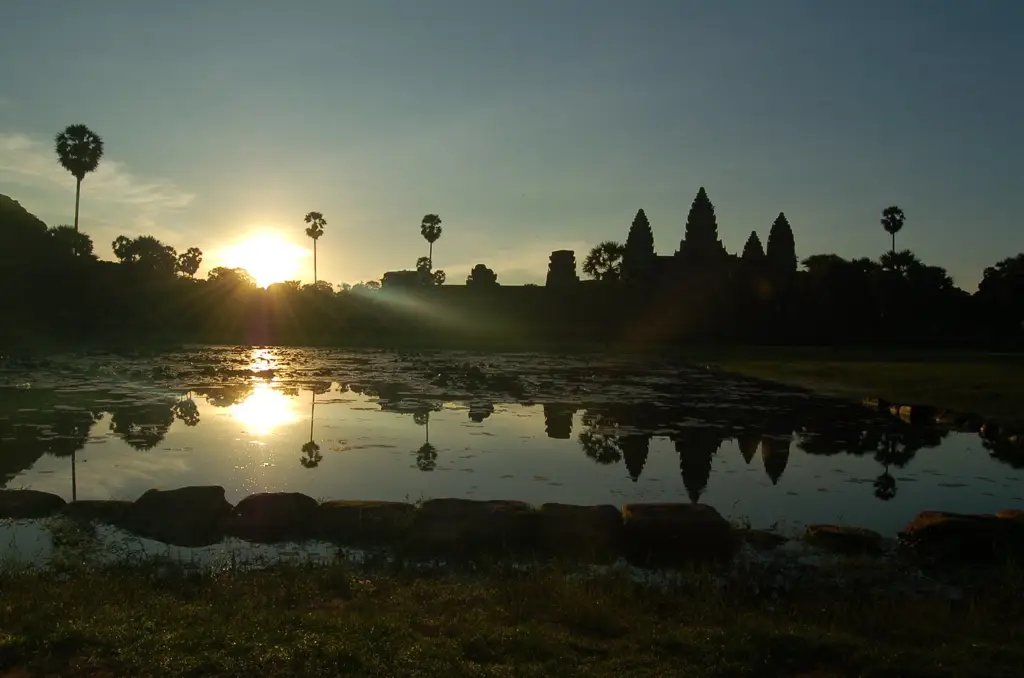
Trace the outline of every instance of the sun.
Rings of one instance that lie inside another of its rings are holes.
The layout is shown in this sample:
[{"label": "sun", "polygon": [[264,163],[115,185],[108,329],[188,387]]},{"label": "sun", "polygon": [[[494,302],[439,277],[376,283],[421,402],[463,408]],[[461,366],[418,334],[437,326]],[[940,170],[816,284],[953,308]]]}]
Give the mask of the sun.
[{"label": "sun", "polygon": [[266,287],[274,283],[299,278],[301,261],[309,254],[305,249],[288,241],[279,235],[271,233],[261,233],[252,235],[237,243],[226,248],[222,254],[224,265],[230,268],[243,267],[256,281],[262,287]]},{"label": "sun", "polygon": [[253,393],[240,403],[227,407],[227,413],[234,419],[245,426],[248,432],[254,435],[267,435],[282,426],[295,422],[299,419],[293,400],[270,385],[265,383],[260,383],[255,386]]}]

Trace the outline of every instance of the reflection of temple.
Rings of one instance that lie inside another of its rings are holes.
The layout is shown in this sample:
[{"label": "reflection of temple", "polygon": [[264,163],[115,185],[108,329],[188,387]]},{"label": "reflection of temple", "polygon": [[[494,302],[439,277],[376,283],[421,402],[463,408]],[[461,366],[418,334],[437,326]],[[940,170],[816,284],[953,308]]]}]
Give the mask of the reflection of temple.
[{"label": "reflection of temple", "polygon": [[486,402],[471,402],[469,406],[468,418],[475,423],[481,423],[486,419],[493,414],[494,410],[493,404]]},{"label": "reflection of temple", "polygon": [[576,411],[576,407],[568,405],[554,404],[545,404],[543,407],[545,422],[545,430],[548,437],[556,439],[570,439],[572,435],[572,422]]},{"label": "reflection of temple", "polygon": [[756,454],[758,450],[761,440],[760,434],[754,433],[745,433],[737,437],[737,442],[742,455],[747,465],[749,465]]},{"label": "reflection of temple", "polygon": [[774,485],[776,485],[784,472],[788,462],[792,437],[773,437],[762,437],[760,448],[763,463],[766,472]]},{"label": "reflection of temple", "polygon": [[643,471],[649,452],[649,447],[652,436],[648,434],[632,434],[619,437],[619,446],[622,452],[627,470],[633,482],[637,481]]},{"label": "reflection of temple", "polygon": [[689,497],[695,504],[706,489],[710,478],[713,457],[717,452],[723,440],[718,430],[708,427],[685,427],[673,436],[676,451],[679,455],[681,475]]}]

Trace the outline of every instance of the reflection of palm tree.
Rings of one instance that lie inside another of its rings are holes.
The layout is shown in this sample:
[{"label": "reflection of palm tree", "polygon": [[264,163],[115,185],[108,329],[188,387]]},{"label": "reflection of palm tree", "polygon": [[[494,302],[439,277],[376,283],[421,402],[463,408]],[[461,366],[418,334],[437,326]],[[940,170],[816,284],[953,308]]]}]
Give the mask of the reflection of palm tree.
[{"label": "reflection of palm tree", "polygon": [[417,450],[416,457],[416,463],[418,468],[422,471],[431,471],[436,468],[437,452],[435,447],[427,441]]},{"label": "reflection of palm tree", "polygon": [[322,456],[320,453],[320,446],[312,440],[303,444],[301,450],[304,456],[300,457],[300,464],[306,468],[316,468],[322,460]]},{"label": "reflection of palm tree", "polygon": [[429,429],[430,409],[421,409],[413,414],[414,424],[424,426],[425,432],[425,441],[416,452],[416,463],[418,468],[422,471],[431,471],[436,468],[437,452],[436,447],[429,442]]},{"label": "reflection of palm tree", "polygon": [[315,403],[315,398],[317,394],[317,389],[312,389],[311,411],[309,441],[301,447],[304,456],[300,458],[300,462],[304,468],[316,468],[322,460],[322,456],[320,453],[320,447],[314,440]]},{"label": "reflection of palm tree", "polygon": [[897,493],[897,486],[895,478],[889,474],[887,465],[882,475],[878,476],[874,482],[874,495],[878,498],[884,501],[888,501],[894,498]]},{"label": "reflection of palm tree", "polygon": [[632,481],[636,482],[640,476],[645,465],[649,452],[649,447],[652,435],[647,434],[632,434],[619,437],[619,446],[622,451],[626,468]]},{"label": "reflection of palm tree", "polygon": [[55,456],[59,457],[70,456],[72,464],[72,500],[77,501],[77,482],[76,453],[85,447],[89,434],[94,423],[102,420],[102,413],[82,410],[56,411],[53,428],[55,435],[46,441],[46,451]]}]

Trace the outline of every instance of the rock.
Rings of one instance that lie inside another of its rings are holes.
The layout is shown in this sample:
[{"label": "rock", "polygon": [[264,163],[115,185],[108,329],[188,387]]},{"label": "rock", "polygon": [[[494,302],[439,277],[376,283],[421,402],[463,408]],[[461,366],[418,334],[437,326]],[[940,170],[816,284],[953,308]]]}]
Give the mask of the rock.
[{"label": "rock", "polygon": [[730,524],[712,507],[701,504],[654,503],[626,504],[622,510],[627,557],[640,564],[675,563],[724,559],[730,557],[736,549],[737,541]]},{"label": "rock", "polygon": [[900,534],[900,540],[919,554],[945,561],[977,561],[996,562],[1014,558],[1024,554],[1024,522],[1019,522],[1007,513],[1002,518],[990,515],[975,515],[930,511],[926,511],[919,514]]},{"label": "rock", "polygon": [[935,408],[925,405],[902,405],[899,409],[899,417],[908,423],[922,423],[934,420],[935,414]]},{"label": "rock", "polygon": [[613,559],[620,553],[622,538],[623,522],[621,512],[616,507],[608,505],[590,506],[579,506],[547,502],[540,507],[537,518],[540,546],[544,551],[558,556],[575,557],[583,559],[606,560]]},{"label": "rock", "polygon": [[900,416],[900,405],[894,404],[889,407],[889,411],[891,415],[896,417]]},{"label": "rock", "polygon": [[122,500],[79,500],[67,504],[62,508],[62,513],[72,519],[87,522],[96,522],[113,525],[119,525],[124,522],[134,502]]},{"label": "rock", "polygon": [[880,551],[883,539],[881,534],[868,529],[839,525],[817,524],[807,526],[805,534],[805,539],[809,544],[822,549],[844,554],[867,553],[875,553]]},{"label": "rock", "polygon": [[405,545],[413,551],[453,555],[484,551],[514,551],[528,549],[536,533],[536,514],[527,503],[516,501],[481,501],[449,498],[429,500],[423,503],[416,514]]},{"label": "rock", "polygon": [[867,397],[862,400],[862,405],[868,409],[878,412],[884,412],[889,410],[892,404],[882,398],[874,397]]},{"label": "rock", "polygon": [[301,540],[311,535],[314,530],[314,523],[319,506],[315,499],[300,493],[280,492],[278,493],[259,493],[245,497],[236,505],[227,529],[230,535],[255,542],[272,542]]},{"label": "rock", "polygon": [[210,545],[221,541],[227,521],[230,517],[232,508],[225,498],[225,489],[220,486],[190,486],[166,491],[152,489],[147,491],[133,503],[126,517],[126,527],[141,536],[171,544],[189,547]]},{"label": "rock", "polygon": [[772,531],[768,530],[746,529],[738,533],[739,539],[745,542],[758,551],[764,551],[773,550],[781,546],[789,541],[787,537]]},{"label": "rock", "polygon": [[379,543],[396,541],[405,534],[413,520],[416,509],[411,503],[376,501],[327,501],[318,507],[315,522],[317,536],[326,540],[344,543]]},{"label": "rock", "polygon": [[21,490],[0,490],[0,518],[21,519],[26,519],[46,517],[59,510],[66,504],[65,500],[59,496],[49,493],[28,489]]}]

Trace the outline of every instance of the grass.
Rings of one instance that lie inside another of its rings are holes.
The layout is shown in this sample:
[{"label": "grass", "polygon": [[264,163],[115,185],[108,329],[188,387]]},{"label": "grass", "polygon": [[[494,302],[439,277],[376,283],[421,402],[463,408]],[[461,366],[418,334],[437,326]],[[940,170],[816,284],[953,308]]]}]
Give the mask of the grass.
[{"label": "grass", "polygon": [[972,412],[1008,423],[1024,423],[1024,356],[986,354],[908,353],[872,354],[866,351],[842,353],[823,350],[788,350],[784,352],[754,350],[749,352],[719,357],[714,362],[728,371],[799,386],[825,393],[854,398],[877,396],[893,402],[911,404],[926,404],[961,412]]},{"label": "grass", "polygon": [[57,573],[25,569],[0,571],[0,676],[45,675],[106,676],[587,676],[817,676],[986,676],[1017,676],[1024,659],[1024,613],[1019,572],[993,578],[988,589],[959,604],[860,591],[793,594],[785,604],[713,585],[710,577],[694,575],[673,588],[645,586],[615,576],[571,577],[556,571],[429,575],[404,571],[362,576],[340,564],[320,568],[294,567],[200,575],[167,565],[72,569]]}]

